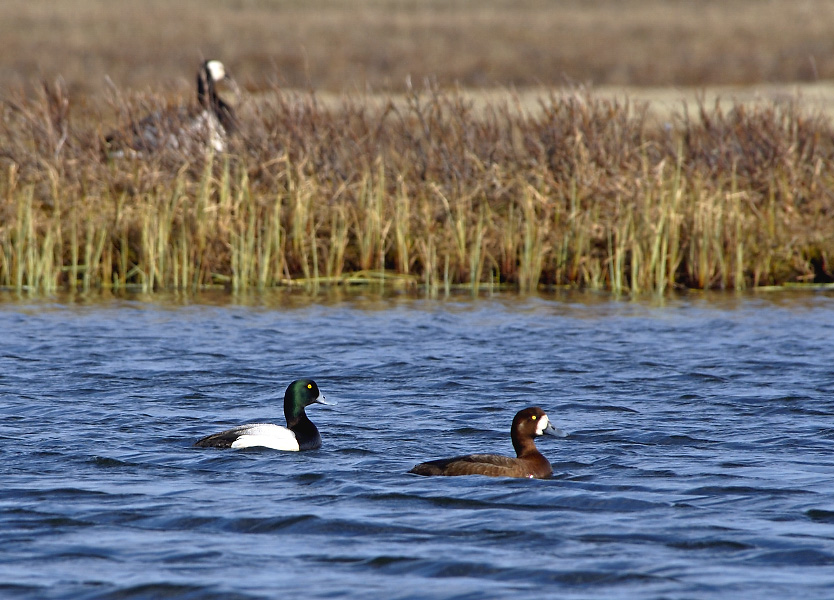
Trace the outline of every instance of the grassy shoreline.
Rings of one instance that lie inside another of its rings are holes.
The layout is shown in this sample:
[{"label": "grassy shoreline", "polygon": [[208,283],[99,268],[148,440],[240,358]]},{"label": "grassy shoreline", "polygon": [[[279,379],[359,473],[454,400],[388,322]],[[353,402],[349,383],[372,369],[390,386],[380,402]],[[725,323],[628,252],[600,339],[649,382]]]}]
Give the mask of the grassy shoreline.
[{"label": "grassy shoreline", "polygon": [[[334,285],[366,281],[436,292],[463,285],[474,291],[504,287],[530,292],[541,286],[571,286],[625,293],[660,292],[676,288],[731,289],[833,280],[834,236],[829,225],[834,211],[834,138],[828,118],[803,111],[795,101],[690,106],[671,122],[654,123],[645,104],[601,96],[581,88],[539,96],[530,110],[512,92],[474,102],[470,95],[429,86],[397,96],[343,96],[323,102],[317,95],[274,91],[242,106],[243,133],[228,155],[192,158],[168,151],[145,161],[103,159],[101,118],[74,115],[72,100],[59,85],[50,85],[38,96],[18,96],[5,103],[0,145],[0,285],[16,289],[50,290],[137,286],[144,290],[196,290],[212,284],[242,290],[285,285]],[[171,101],[147,93],[119,96],[114,112],[134,115]]]}]

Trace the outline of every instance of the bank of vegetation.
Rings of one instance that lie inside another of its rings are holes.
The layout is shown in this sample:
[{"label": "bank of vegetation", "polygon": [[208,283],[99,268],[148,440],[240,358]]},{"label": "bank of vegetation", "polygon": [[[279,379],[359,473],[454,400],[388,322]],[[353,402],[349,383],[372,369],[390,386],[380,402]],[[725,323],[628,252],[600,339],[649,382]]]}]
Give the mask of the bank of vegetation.
[{"label": "bank of vegetation", "polygon": [[[59,83],[45,85],[39,94],[8,97],[3,105],[0,156],[0,285],[17,289],[103,288],[186,289],[222,284],[234,289],[372,282],[440,292],[462,285],[474,291],[503,287],[528,291],[543,286],[573,286],[625,293],[660,292],[676,288],[735,289],[800,282],[830,282],[834,273],[834,188],[832,128],[827,118],[803,113],[792,101],[723,108],[707,105],[683,106],[676,119],[656,125],[647,119],[645,106],[598,97],[583,89],[541,95],[536,106],[521,106],[511,94],[476,102],[471,95],[426,86],[389,97],[344,96],[329,102],[276,89],[241,107],[241,131],[226,154],[187,155],[170,148],[148,157],[108,157],[102,123],[87,111],[75,118],[73,100]],[[118,115],[140,114],[168,102],[147,94],[114,94],[112,107]]]}]

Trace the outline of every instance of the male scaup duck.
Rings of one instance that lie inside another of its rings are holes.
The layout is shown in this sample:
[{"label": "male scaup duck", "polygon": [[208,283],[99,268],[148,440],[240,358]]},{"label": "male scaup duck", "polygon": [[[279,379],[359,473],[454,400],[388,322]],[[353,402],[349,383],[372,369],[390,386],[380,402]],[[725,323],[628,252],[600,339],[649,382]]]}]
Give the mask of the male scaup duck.
[{"label": "male scaup duck", "polygon": [[446,476],[469,475],[476,474],[497,477],[535,478],[547,478],[553,473],[550,463],[537,449],[534,441],[535,437],[545,434],[566,438],[567,434],[553,427],[544,411],[538,407],[531,407],[519,411],[514,417],[511,429],[512,443],[518,458],[492,454],[475,454],[431,461],[416,465],[410,472],[420,475],[432,476],[441,475]]},{"label": "male scaup duck", "polygon": [[204,437],[194,444],[198,447],[235,448],[264,447],[278,450],[293,451],[319,449],[322,443],[319,432],[314,424],[310,421],[305,412],[305,407],[315,403],[332,405],[336,402],[326,400],[313,380],[301,379],[292,382],[287,388],[284,398],[284,411],[287,423],[287,428],[272,424],[258,423],[242,425],[225,431]]},{"label": "male scaup duck", "polygon": [[217,92],[217,84],[225,82],[239,95],[239,88],[227,72],[222,62],[218,60],[205,60],[197,72],[197,98],[198,106],[196,110],[180,107],[155,112],[130,125],[124,133],[119,131],[108,134],[105,139],[108,155],[117,158],[127,156],[141,157],[148,153],[158,152],[164,148],[178,150],[191,157],[212,150],[218,152],[226,152],[228,136],[238,130],[238,120],[231,105],[222,99]]}]

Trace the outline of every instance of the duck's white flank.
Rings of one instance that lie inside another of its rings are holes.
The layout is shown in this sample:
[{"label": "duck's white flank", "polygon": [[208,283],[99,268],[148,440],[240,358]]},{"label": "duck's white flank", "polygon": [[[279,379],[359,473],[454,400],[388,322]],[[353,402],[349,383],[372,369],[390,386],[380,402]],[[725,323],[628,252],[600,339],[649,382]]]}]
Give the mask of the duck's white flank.
[{"label": "duck's white flank", "polygon": [[248,425],[238,438],[231,444],[231,448],[239,449],[253,447],[264,447],[277,450],[288,451],[300,451],[299,444],[294,432],[285,427],[272,424],[258,424]]}]

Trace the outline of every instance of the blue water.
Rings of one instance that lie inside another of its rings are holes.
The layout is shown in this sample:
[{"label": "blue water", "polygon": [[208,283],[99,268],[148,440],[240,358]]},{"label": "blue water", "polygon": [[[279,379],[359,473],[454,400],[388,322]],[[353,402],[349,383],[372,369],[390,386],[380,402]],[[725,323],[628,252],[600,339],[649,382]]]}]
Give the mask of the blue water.
[{"label": "blue water", "polygon": [[[380,298],[311,302],[280,295],[250,299],[44,301],[8,300],[0,304],[0,592],[3,598],[517,598],[831,598],[834,590],[834,294],[778,294],[740,297],[696,296],[637,303],[578,293],[550,297],[431,300]],[[509,423],[517,409],[539,404],[569,438],[540,438],[538,446],[554,465],[553,479],[425,478],[406,473],[418,461],[470,452],[510,452]],[[261,420],[283,423],[281,397],[289,380],[311,376],[337,407],[314,405],[307,412],[322,432],[323,448],[305,453],[192,449],[197,438],[236,424]]]}]

